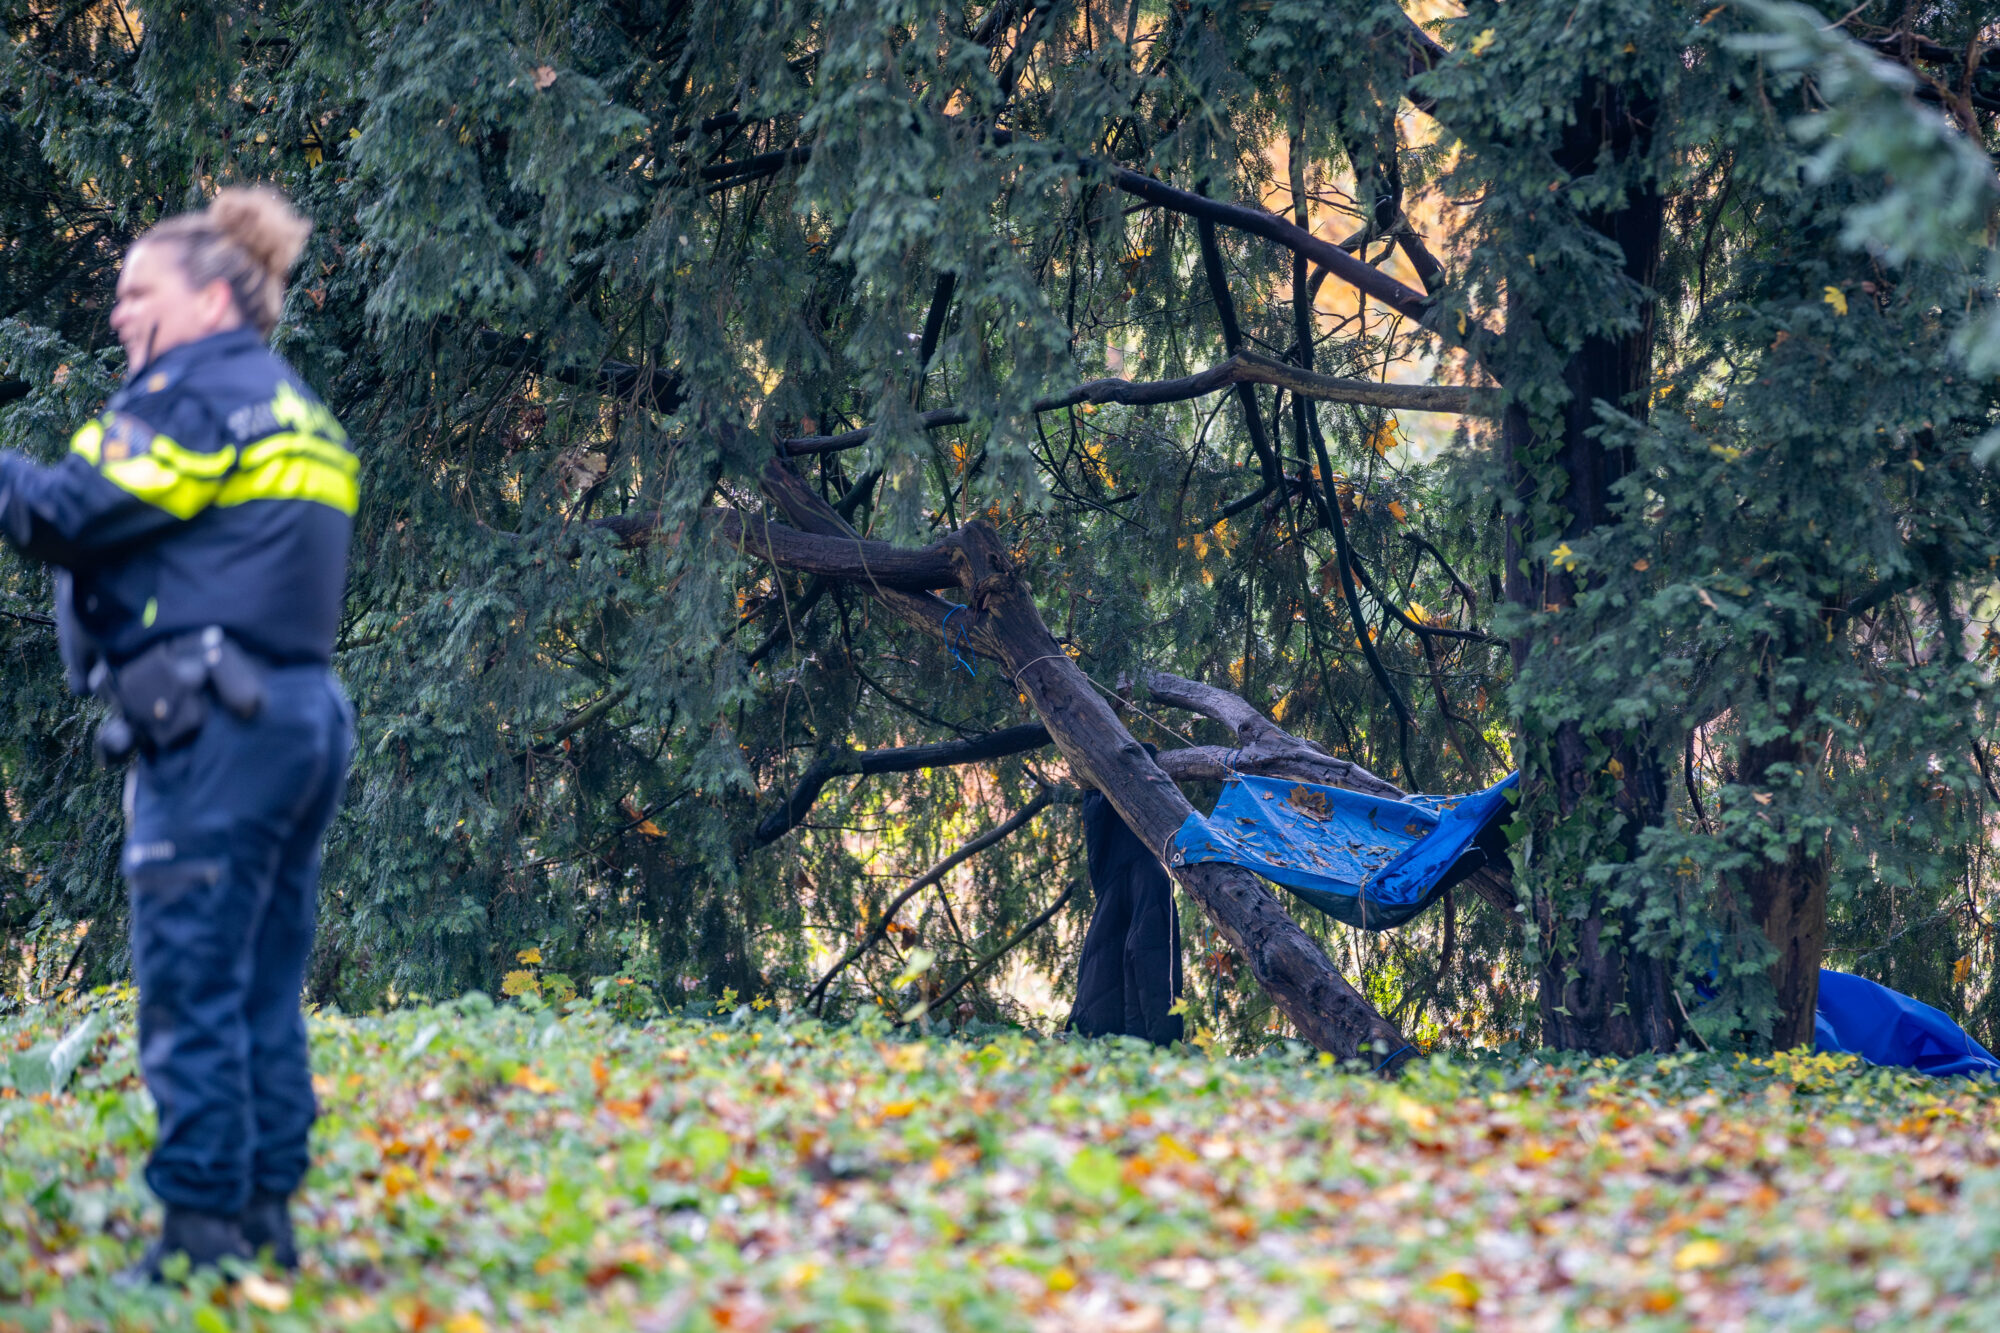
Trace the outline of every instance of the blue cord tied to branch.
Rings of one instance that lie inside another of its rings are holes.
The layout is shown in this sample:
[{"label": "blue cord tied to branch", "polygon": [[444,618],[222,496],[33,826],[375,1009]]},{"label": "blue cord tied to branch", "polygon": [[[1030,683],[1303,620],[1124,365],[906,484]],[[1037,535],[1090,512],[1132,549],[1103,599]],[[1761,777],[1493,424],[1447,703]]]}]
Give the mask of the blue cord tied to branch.
[{"label": "blue cord tied to branch", "polygon": [[1374,1072],[1379,1072],[1399,1056],[1404,1053],[1415,1049],[1413,1044],[1407,1043],[1384,1059],[1375,1068]]},{"label": "blue cord tied to branch", "polygon": [[970,609],[966,604],[954,604],[941,621],[941,632],[958,668],[962,668],[968,676],[976,678],[976,671],[961,650],[970,651],[969,634],[963,623],[957,628],[955,644],[950,626],[952,617],[959,612]]}]

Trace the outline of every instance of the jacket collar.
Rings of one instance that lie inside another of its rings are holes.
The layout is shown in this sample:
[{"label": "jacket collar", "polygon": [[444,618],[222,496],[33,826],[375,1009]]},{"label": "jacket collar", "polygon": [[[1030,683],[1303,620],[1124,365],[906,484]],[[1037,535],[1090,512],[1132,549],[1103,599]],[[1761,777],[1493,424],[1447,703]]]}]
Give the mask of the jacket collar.
[{"label": "jacket collar", "polygon": [[166,376],[157,387],[162,388],[179,378],[190,367],[211,358],[233,355],[265,346],[263,338],[249,325],[240,325],[171,348],[153,357],[149,362],[128,374],[125,384],[128,388]]}]

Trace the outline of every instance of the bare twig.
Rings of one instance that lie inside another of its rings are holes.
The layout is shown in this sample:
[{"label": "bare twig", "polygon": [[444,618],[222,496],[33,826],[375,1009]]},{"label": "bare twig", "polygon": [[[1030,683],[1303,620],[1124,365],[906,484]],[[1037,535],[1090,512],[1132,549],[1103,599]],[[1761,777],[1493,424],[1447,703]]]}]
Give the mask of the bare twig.
[{"label": "bare twig", "polygon": [[819,979],[803,1000],[803,1007],[813,1007],[821,1002],[830,983],[851,964],[865,954],[885,937],[898,911],[924,888],[940,880],[953,869],[981,851],[1003,840],[1025,825],[1053,802],[1055,792],[1045,788],[1027,805],[1004,822],[969,841],[920,875],[886,906],[874,927]]}]

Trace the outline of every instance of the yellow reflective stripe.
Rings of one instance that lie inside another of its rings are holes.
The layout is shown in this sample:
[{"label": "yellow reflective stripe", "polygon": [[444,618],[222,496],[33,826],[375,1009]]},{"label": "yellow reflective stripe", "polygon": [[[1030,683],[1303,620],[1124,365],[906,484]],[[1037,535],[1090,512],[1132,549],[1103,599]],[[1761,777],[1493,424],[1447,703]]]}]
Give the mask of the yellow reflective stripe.
[{"label": "yellow reflective stripe", "polygon": [[81,456],[94,467],[99,465],[104,434],[104,427],[101,421],[94,419],[87,422],[74,433],[71,440],[71,452]]},{"label": "yellow reflective stripe", "polygon": [[219,481],[211,478],[186,476],[169,466],[152,452],[125,459],[106,462],[101,466],[101,474],[122,490],[183,520],[194,517],[211,503],[219,490]]},{"label": "yellow reflective stripe", "polygon": [[358,485],[352,469],[326,462],[314,454],[299,452],[271,457],[258,466],[241,468],[222,485],[214,503],[221,508],[262,500],[299,500],[324,504],[350,517],[358,511]]},{"label": "yellow reflective stripe", "polygon": [[237,461],[237,452],[233,446],[226,446],[209,454],[185,449],[169,438],[155,434],[148,443],[147,452],[169,468],[189,478],[205,481],[218,480],[229,472]]},{"label": "yellow reflective stripe", "polygon": [[235,464],[236,452],[232,446],[208,454],[184,448],[166,436],[154,434],[145,444],[145,451],[125,458],[103,458],[99,465],[102,475],[122,490],[183,520],[192,518],[214,500],[222,479]]},{"label": "yellow reflective stripe", "polygon": [[334,442],[304,432],[287,432],[268,437],[244,448],[238,459],[239,466],[245,471],[256,469],[275,457],[292,454],[310,456],[351,476],[358,474],[359,462],[355,455]]}]

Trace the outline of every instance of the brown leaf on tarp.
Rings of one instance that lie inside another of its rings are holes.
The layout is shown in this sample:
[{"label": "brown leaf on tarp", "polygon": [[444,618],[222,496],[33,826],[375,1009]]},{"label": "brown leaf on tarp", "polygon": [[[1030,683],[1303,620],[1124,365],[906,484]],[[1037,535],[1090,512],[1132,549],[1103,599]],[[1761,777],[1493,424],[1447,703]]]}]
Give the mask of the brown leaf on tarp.
[{"label": "brown leaf on tarp", "polygon": [[1288,793],[1288,803],[1304,814],[1312,818],[1323,820],[1331,818],[1332,811],[1326,793],[1303,785],[1296,785]]}]

